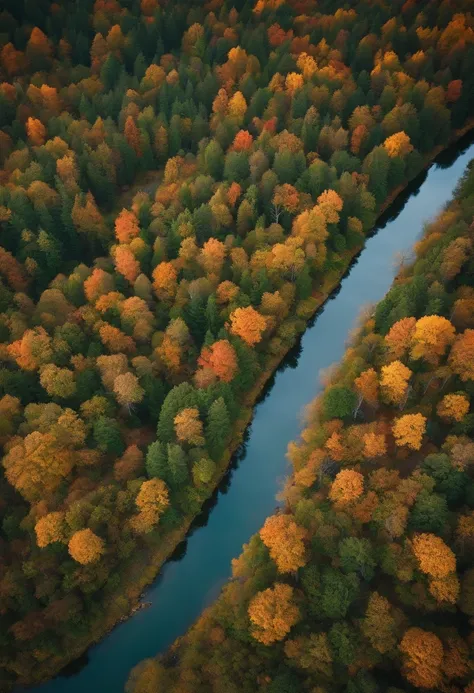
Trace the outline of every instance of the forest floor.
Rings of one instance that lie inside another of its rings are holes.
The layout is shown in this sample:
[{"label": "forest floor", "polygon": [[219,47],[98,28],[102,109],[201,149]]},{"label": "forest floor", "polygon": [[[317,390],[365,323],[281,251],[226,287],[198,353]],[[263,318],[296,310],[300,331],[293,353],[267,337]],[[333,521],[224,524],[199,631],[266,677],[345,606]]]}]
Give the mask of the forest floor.
[{"label": "forest floor", "polygon": [[[46,668],[38,667],[36,681],[40,682],[52,677],[63,667],[81,656],[87,649],[100,640],[117,625],[133,615],[137,611],[144,589],[154,581],[163,565],[173,553],[178,545],[184,540],[193,522],[202,510],[185,517],[181,526],[171,532],[160,542],[160,546],[133,558],[128,568],[122,576],[121,587],[108,601],[108,610],[90,631],[87,638],[80,638],[69,644],[67,657],[59,657]],[[225,454],[218,464],[213,482],[208,491],[208,499],[213,494],[227,472],[231,459],[243,441],[246,430],[252,420],[255,406],[266,385],[292,347],[288,346],[268,360],[266,369],[262,372],[251,391],[245,397],[242,414],[235,423],[232,437]],[[337,288],[354,259],[363,249],[364,244],[344,253],[342,267],[339,271],[328,274],[321,287],[313,292],[316,303],[313,311],[300,334],[306,330],[307,325],[317,311],[319,311]],[[118,209],[131,204],[133,197],[137,192],[144,191],[153,196],[163,176],[163,170],[146,172],[135,184],[123,192],[117,205]],[[462,128],[454,132],[447,146],[438,146],[426,157],[424,169],[428,168],[438,155],[474,128],[474,118]],[[376,222],[411,181],[408,180],[393,191],[378,211]]]}]

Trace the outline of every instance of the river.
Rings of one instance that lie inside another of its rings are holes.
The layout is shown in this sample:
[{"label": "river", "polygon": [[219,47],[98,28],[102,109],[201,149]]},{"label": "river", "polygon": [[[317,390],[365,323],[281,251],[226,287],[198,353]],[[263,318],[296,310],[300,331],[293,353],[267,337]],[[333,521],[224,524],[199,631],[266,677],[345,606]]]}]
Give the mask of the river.
[{"label": "river", "polygon": [[303,408],[320,392],[319,372],[342,357],[348,336],[362,308],[381,299],[391,285],[396,269],[396,254],[409,254],[426,220],[432,218],[451,197],[456,184],[470,159],[474,157],[474,138],[471,134],[440,155],[428,171],[421,174],[384,214],[360,255],[354,261],[339,287],[315,317],[268,384],[256,409],[246,437],[221,485],[195,522],[193,528],[143,596],[143,601],[152,603],[151,607],[142,610],[116,628],[111,633],[53,680],[32,690],[36,693],[121,693],[131,668],[143,659],[165,651],[177,637],[185,632],[209,603],[214,600],[230,573],[231,559],[239,554],[242,546],[260,527],[276,505],[275,497],[289,468],[285,455],[288,443],[300,435]]}]

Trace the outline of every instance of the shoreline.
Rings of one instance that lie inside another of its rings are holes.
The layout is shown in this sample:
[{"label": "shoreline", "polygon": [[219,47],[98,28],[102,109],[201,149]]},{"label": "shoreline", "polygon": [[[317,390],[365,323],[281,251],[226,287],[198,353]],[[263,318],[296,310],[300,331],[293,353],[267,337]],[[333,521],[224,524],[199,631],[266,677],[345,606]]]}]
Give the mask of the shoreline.
[{"label": "shoreline", "polygon": [[[228,449],[218,464],[212,485],[208,489],[200,509],[191,515],[187,516],[180,527],[168,533],[157,550],[149,549],[146,556],[137,556],[134,563],[124,571],[124,584],[120,590],[109,596],[108,600],[111,605],[108,612],[92,631],[87,638],[79,642],[70,652],[69,657],[57,658],[54,668],[50,666],[42,670],[40,665],[37,669],[38,677],[33,681],[18,681],[18,686],[30,687],[39,685],[60,674],[62,669],[81,657],[91,647],[100,641],[118,625],[132,617],[135,613],[148,605],[141,602],[144,590],[155,580],[164,564],[172,555],[180,543],[184,541],[194,521],[203,510],[204,504],[213,496],[227,472],[232,458],[242,442],[246,431],[254,416],[254,409],[267,384],[295,343],[282,349],[278,354],[269,357],[264,370],[242,402],[242,415],[235,423]],[[296,339],[305,332],[310,322],[338,287],[354,259],[365,248],[365,239],[363,244],[342,254],[342,267],[337,273],[328,275],[318,289],[313,291],[312,298],[316,300],[314,309],[304,322],[304,327],[296,330]],[[417,176],[428,169],[439,154],[448,149],[474,128],[474,120],[470,120],[462,129],[455,131],[446,146],[438,146],[426,157],[424,165],[417,175],[396,188],[387,198],[378,211],[374,225],[400,195]],[[297,318],[297,304],[291,318]],[[366,238],[370,236],[373,231],[368,231]],[[204,610],[198,620],[202,618],[206,611]]]}]

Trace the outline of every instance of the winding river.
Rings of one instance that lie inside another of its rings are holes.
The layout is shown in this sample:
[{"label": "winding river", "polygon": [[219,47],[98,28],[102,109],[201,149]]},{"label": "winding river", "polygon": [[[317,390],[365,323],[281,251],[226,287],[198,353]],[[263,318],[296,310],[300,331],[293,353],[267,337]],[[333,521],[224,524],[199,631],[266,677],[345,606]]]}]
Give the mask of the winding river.
[{"label": "winding river", "polygon": [[398,253],[409,254],[425,220],[432,217],[451,196],[458,179],[474,154],[474,138],[471,134],[440,155],[428,171],[421,174],[386,212],[358,258],[354,261],[338,289],[313,320],[297,345],[287,357],[269,383],[257,406],[244,443],[234,458],[233,463],[221,485],[196,521],[186,540],[178,548],[155,581],[144,593],[143,600],[152,604],[117,627],[102,641],[53,680],[32,690],[36,693],[121,693],[131,668],[143,659],[164,651],[190,626],[200,613],[217,595],[230,573],[231,559],[239,554],[242,546],[260,527],[276,505],[275,497],[289,468],[285,455],[288,442],[298,437],[304,408],[320,390],[319,372],[342,357],[348,336],[362,308],[381,299],[389,288],[396,270],[395,257]]}]

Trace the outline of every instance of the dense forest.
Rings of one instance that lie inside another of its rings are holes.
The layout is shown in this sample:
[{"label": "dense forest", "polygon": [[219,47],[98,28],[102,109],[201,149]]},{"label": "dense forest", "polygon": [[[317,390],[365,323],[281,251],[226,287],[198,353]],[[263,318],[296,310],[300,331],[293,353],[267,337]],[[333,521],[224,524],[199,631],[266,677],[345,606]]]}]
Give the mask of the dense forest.
[{"label": "dense forest", "polygon": [[462,693],[474,691],[474,472],[474,247],[474,160],[457,187],[455,199],[428,227],[416,247],[416,261],[402,267],[389,293],[375,308],[361,318],[359,330],[336,371],[326,374],[327,383],[322,395],[310,406],[307,425],[299,441],[290,443],[288,453],[294,469],[282,492],[282,506],[250,541],[233,565],[233,577],[217,601],[161,661],[147,660],[135,669],[127,687],[128,693],[253,693],[257,690],[272,693],[334,693],[399,693],[424,689]]},{"label": "dense forest", "polygon": [[[474,23],[469,0],[396,1],[362,0],[338,7],[330,0],[167,2],[153,0],[3,0],[0,15],[0,427],[0,686],[46,678],[124,615],[212,491],[249,416],[258,386],[288,349],[364,241],[383,205],[425,166],[435,151],[470,126],[474,108]],[[442,286],[460,278],[449,269],[414,301],[419,311],[427,295],[430,314],[450,303]],[[333,413],[347,412],[356,395],[347,387],[333,391]],[[344,422],[326,425],[343,458],[354,443],[345,442]],[[462,232],[453,250],[454,269],[469,250]],[[392,376],[409,382],[403,352]],[[473,302],[467,289],[459,298],[468,314]],[[401,399],[417,395],[418,374]],[[373,425],[373,445],[383,445],[378,423]],[[377,332],[369,359],[378,359]],[[396,310],[412,310],[405,295]],[[358,415],[367,414],[369,404],[362,398]],[[309,528],[296,527],[301,544]],[[389,326],[391,312],[375,324]]]}]

